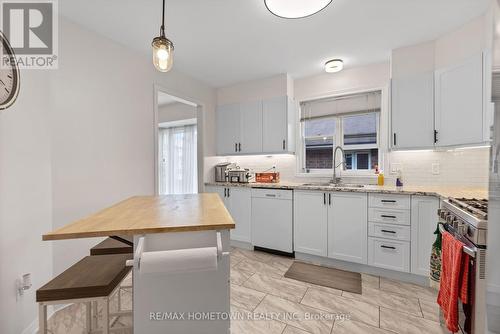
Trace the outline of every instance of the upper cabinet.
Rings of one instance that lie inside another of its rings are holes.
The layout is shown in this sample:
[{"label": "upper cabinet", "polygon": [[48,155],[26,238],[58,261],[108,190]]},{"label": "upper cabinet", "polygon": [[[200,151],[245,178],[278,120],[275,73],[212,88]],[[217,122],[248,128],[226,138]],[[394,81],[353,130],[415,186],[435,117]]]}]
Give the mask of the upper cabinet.
[{"label": "upper cabinet", "polygon": [[485,111],[483,107],[483,57],[481,53],[459,64],[445,68],[437,70],[435,74],[435,125],[437,133],[437,146],[443,146],[463,145],[472,144],[478,144],[484,142],[483,129],[483,114]]},{"label": "upper cabinet", "polygon": [[415,74],[399,78],[393,79],[391,83],[392,110],[393,148],[401,149],[425,148],[434,146],[434,71],[428,71],[423,73]]},{"label": "upper cabinet", "polygon": [[218,106],[216,119],[217,145],[217,155],[258,154],[292,153],[294,150],[294,106],[292,101],[286,96],[273,98],[250,102]]},{"label": "upper cabinet", "polygon": [[[483,144],[489,141],[489,130],[492,119],[490,104],[486,102],[491,91],[488,87],[486,78],[491,69],[487,61],[487,51],[473,56],[449,66],[436,69],[431,71],[427,68],[421,72],[399,75],[391,79],[391,147],[396,150],[401,149],[432,149],[436,147],[445,147],[462,146]],[[409,59],[393,59],[393,62],[409,63]],[[395,69],[399,68],[393,64],[393,74]],[[412,55],[405,55],[407,58]]]}]

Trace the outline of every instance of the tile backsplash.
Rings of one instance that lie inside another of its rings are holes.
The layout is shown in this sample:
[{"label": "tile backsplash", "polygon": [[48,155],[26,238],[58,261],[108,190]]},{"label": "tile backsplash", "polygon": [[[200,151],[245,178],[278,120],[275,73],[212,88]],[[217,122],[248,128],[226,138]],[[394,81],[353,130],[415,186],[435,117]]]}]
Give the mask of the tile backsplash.
[{"label": "tile backsplash", "polygon": [[[488,187],[489,147],[476,148],[435,151],[416,151],[390,152],[385,154],[385,168],[386,184],[393,184],[396,176],[390,173],[391,169],[401,168],[405,185],[428,185],[457,186],[469,188]],[[254,155],[250,156],[205,157],[205,181],[213,181],[213,166],[218,163],[227,161],[235,163],[243,168],[248,168],[252,172],[259,172],[267,170],[275,166],[281,177],[281,181],[298,182],[316,182],[327,181],[329,178],[304,177],[297,175],[296,160],[296,155]],[[376,177],[345,177],[345,182],[362,183],[376,183]]]}]

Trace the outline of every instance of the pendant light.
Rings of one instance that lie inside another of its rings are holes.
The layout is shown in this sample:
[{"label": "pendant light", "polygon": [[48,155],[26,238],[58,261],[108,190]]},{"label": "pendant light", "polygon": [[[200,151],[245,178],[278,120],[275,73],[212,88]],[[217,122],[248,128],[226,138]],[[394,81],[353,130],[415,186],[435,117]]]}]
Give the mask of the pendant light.
[{"label": "pendant light", "polygon": [[302,18],[313,15],[317,13],[327,7],[333,0],[264,0],[265,5],[270,12],[278,17],[290,19]]},{"label": "pendant light", "polygon": [[160,36],[154,38],[152,42],[153,54],[153,63],[156,69],[161,72],[168,72],[172,68],[173,64],[173,59],[174,45],[170,40],[166,38],[165,33],[165,27],[164,23],[165,19],[165,0],[163,0],[162,17],[162,24],[160,28]]}]

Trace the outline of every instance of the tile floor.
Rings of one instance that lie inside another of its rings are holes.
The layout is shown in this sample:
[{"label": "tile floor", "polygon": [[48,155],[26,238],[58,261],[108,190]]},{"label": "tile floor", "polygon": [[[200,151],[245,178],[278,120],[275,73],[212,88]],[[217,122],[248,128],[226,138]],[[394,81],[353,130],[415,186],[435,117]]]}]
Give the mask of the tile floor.
[{"label": "tile floor", "polygon": [[[362,279],[363,291],[361,295],[292,280],[282,276],[294,260],[265,253],[233,248],[231,254],[231,312],[238,315],[238,319],[231,322],[232,334],[373,334],[418,334],[450,333],[439,322],[439,310],[435,302],[436,294],[434,290],[411,284],[363,274]],[[76,303],[58,312],[49,321],[50,333],[56,334],[83,333],[84,317],[84,309]],[[130,306],[131,299],[130,292],[124,291],[122,295],[122,301],[125,308]],[[118,323],[129,324],[129,319],[119,319]],[[115,333],[130,334],[131,330],[115,331]],[[262,320],[264,314],[271,315],[270,319]],[[111,305],[116,308],[116,299]]]}]

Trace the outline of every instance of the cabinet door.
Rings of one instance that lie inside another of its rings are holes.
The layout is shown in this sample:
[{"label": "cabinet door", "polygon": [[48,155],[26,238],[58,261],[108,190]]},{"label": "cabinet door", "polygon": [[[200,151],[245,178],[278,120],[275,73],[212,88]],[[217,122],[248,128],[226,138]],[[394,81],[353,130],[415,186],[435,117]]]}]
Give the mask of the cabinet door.
[{"label": "cabinet door", "polygon": [[235,223],[235,228],[230,231],[231,239],[244,242],[251,242],[251,188],[233,187],[228,187],[228,195],[227,199],[229,203],[229,211]]},{"label": "cabinet door", "polygon": [[436,235],[433,234],[436,229],[437,223],[437,211],[439,207],[439,199],[434,197],[418,196],[412,196],[411,223],[411,272],[415,274],[427,276],[429,275],[429,267],[432,245],[435,241]]},{"label": "cabinet door", "polygon": [[321,192],[294,191],[294,251],[320,256],[327,256],[327,206],[325,200],[326,194]]},{"label": "cabinet door", "polygon": [[288,142],[287,141],[287,106],[288,102],[286,96],[269,99],[263,101],[263,151],[266,153],[278,153],[287,151]]},{"label": "cabinet door", "polygon": [[262,133],[263,129],[262,118],[262,101],[244,103],[240,105],[241,123],[240,127],[241,129],[241,136],[240,145],[238,148],[241,153],[262,153]]},{"label": "cabinet door", "polygon": [[392,120],[392,148],[397,149],[420,148],[434,148],[434,71],[421,74],[392,80],[392,92],[391,96],[392,100],[391,108]]},{"label": "cabinet door", "polygon": [[226,207],[227,210],[230,211],[227,194],[228,194],[228,189],[227,187],[215,186],[206,186],[205,188],[205,192],[208,193],[217,193],[220,197]]},{"label": "cabinet door", "polygon": [[482,68],[482,53],[466,61],[459,65],[443,69],[436,71],[435,106],[435,121],[437,133],[437,146],[450,146],[483,143],[483,91]]},{"label": "cabinet door", "polygon": [[222,155],[237,154],[238,150],[238,144],[240,141],[240,108],[238,104],[232,104],[230,105],[225,105],[217,107],[216,118],[217,147],[217,154]]},{"label": "cabinet door", "polygon": [[368,205],[367,194],[355,193],[330,193],[328,196],[328,257],[353,262],[367,264],[367,254],[368,216],[367,209]]}]

